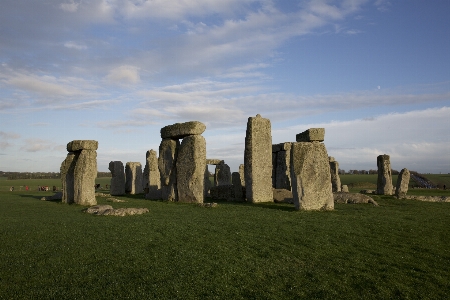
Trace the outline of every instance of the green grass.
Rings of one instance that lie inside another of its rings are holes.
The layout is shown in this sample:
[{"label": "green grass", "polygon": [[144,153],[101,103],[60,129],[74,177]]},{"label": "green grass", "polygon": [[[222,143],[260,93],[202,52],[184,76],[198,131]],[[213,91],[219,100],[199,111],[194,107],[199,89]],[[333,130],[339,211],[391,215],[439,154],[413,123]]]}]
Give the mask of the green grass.
[{"label": "green grass", "polygon": [[450,213],[450,203],[431,203],[409,200],[398,200],[388,196],[373,196],[380,206],[364,205],[337,205],[332,212],[296,212],[292,205],[271,203],[258,205],[220,202],[218,208],[206,209],[195,205],[144,200],[141,195],[117,197],[129,201],[124,203],[111,203],[98,196],[99,204],[110,204],[114,207],[146,207],[151,211],[145,215],[127,217],[95,216],[83,213],[84,207],[37,199],[52,192],[18,192],[0,191],[0,299],[175,299],[315,299],[395,299],[444,299],[450,297],[450,232],[448,228]]}]

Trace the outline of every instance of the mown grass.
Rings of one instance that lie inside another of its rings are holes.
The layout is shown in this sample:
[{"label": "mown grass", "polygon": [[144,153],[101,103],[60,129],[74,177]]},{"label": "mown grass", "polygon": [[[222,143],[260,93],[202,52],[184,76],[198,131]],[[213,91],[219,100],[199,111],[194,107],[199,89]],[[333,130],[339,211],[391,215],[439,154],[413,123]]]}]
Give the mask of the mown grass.
[{"label": "mown grass", "polygon": [[145,215],[122,217],[85,215],[81,206],[39,200],[46,192],[0,192],[0,299],[141,299],[146,298],[169,299],[196,299],[205,298],[228,299],[347,299],[351,298],[378,299],[398,298],[411,299],[444,299],[450,297],[450,232],[448,228],[450,217],[450,203],[431,203],[374,196],[381,206],[363,205],[337,205],[332,212],[296,212],[291,205],[271,203],[258,205],[220,202],[217,208],[202,208],[195,205],[144,200],[141,195],[116,197],[128,201],[124,203],[111,203],[98,196],[99,204],[110,204],[114,207],[147,207],[151,211]]}]

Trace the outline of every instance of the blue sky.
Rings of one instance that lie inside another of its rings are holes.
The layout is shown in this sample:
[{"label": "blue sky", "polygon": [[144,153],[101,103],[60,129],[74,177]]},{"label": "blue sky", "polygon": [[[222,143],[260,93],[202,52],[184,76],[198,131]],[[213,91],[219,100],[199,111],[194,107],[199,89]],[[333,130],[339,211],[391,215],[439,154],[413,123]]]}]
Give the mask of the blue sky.
[{"label": "blue sky", "polygon": [[245,130],[248,117],[259,114],[271,120],[273,143],[295,141],[296,134],[312,127],[325,127],[325,142],[329,155],[335,157],[342,169],[375,169],[377,155],[390,153],[392,168],[399,170],[405,167],[419,172],[450,173],[450,2],[443,0],[374,0],[312,1],[202,0],[181,1],[143,0],[50,0],[46,1],[2,0],[0,4],[0,171],[40,171],[57,172],[66,155],[65,145],[74,138],[99,140],[98,169],[106,172],[111,160],[145,162],[145,151],[159,148],[161,127],[175,123],[196,120],[206,123],[207,157],[224,159],[234,172],[243,161]]}]

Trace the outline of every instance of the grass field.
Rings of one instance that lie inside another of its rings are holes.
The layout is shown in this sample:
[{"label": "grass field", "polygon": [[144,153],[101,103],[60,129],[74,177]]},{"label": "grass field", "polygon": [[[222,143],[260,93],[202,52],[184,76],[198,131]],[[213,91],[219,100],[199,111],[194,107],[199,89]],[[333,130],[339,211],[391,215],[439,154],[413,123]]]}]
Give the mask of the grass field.
[{"label": "grass field", "polygon": [[[169,299],[198,299],[202,298],[233,299],[309,299],[313,298],[328,299],[388,299],[392,298],[415,299],[444,299],[450,297],[450,203],[431,203],[374,196],[381,206],[363,205],[337,205],[332,212],[297,212],[289,204],[247,204],[220,202],[217,208],[208,209],[188,204],[143,200],[141,195],[118,197],[128,202],[122,203],[109,203],[105,198],[97,197],[99,204],[110,204],[114,207],[146,207],[151,211],[145,215],[127,217],[97,216],[85,214],[82,206],[37,200],[53,192],[23,191],[8,192],[1,189],[0,194],[0,299],[141,299],[146,298]],[[25,181],[20,184],[39,185]],[[8,186],[5,181],[0,181],[0,185]]]}]

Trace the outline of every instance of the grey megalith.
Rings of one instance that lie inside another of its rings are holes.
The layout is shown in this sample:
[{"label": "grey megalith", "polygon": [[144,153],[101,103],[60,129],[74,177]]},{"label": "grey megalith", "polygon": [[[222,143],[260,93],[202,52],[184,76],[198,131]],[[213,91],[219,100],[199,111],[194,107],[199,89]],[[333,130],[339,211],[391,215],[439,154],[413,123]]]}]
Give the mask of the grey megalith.
[{"label": "grey megalith", "polygon": [[392,175],[390,161],[390,156],[385,154],[383,155],[379,155],[377,158],[378,175],[377,180],[377,194],[384,195],[392,195],[393,186],[392,181]]},{"label": "grey megalith", "polygon": [[143,193],[143,176],[141,163],[137,162],[128,162],[126,163],[125,172],[126,176],[125,189],[126,193],[133,194],[139,194]]},{"label": "grey megalith", "polygon": [[110,187],[110,194],[115,196],[124,195],[125,193],[125,176],[123,163],[120,161],[111,161],[109,164],[109,169],[111,172],[112,178],[111,176]]},{"label": "grey megalith", "polygon": [[271,124],[270,119],[262,118],[259,114],[255,117],[249,117],[248,120],[245,140],[244,163],[245,180],[246,188],[246,195],[247,201],[254,203],[263,202],[273,202],[272,181],[272,147]]},{"label": "grey megalith", "polygon": [[178,151],[180,145],[179,141],[167,138],[162,140],[159,149],[158,167],[160,172],[161,182],[161,198],[164,200],[173,201],[177,201],[176,163]]}]

